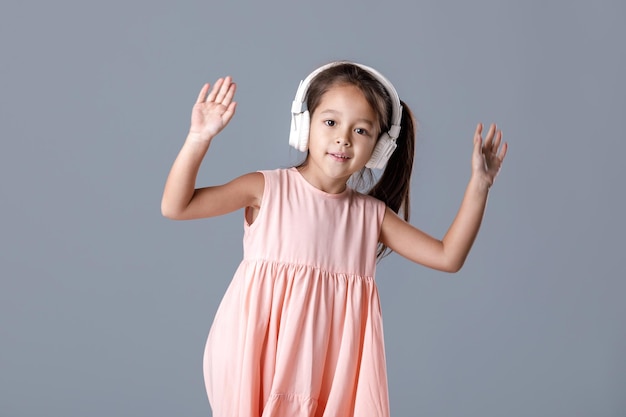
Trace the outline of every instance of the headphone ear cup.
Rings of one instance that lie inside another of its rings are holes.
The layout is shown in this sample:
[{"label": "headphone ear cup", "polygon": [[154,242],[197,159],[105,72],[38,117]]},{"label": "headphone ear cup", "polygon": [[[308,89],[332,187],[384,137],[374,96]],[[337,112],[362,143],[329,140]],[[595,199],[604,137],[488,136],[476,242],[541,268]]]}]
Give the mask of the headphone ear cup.
[{"label": "headphone ear cup", "polygon": [[308,148],[309,136],[310,128],[310,115],[308,110],[302,114],[301,124],[302,124],[299,135],[299,149],[304,153]]},{"label": "headphone ear cup", "polygon": [[369,161],[366,163],[366,167],[374,169],[380,169],[384,168],[387,162],[397,146],[396,142],[387,133],[383,133],[380,137],[373,151]]},{"label": "headphone ear cup", "polygon": [[304,111],[306,112],[292,114],[291,131],[290,130],[289,144],[301,152],[305,152],[308,148],[309,130],[310,120],[308,111]]}]

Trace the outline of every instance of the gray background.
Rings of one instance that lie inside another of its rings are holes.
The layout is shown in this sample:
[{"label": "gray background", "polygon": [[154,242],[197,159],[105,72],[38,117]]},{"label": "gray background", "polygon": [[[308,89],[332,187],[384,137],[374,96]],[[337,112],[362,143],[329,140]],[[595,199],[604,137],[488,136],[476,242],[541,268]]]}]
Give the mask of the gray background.
[{"label": "gray background", "polygon": [[191,106],[202,83],[230,73],[238,84],[238,113],[208,154],[199,177],[199,185],[217,184],[249,171],[287,166],[299,162],[301,155],[287,146],[290,104],[299,80],[319,65],[335,59],[350,59],[375,67],[389,77],[421,122],[412,193],[412,223],[432,234],[442,237],[456,211],[469,176],[472,132],[477,121],[498,122],[510,144],[510,154],[493,189],[484,225],[465,267],[455,276],[432,271],[393,255],[379,264],[378,279],[384,314],[392,412],[393,416],[595,416],[626,416],[626,302],[624,169],[626,97],[625,3],[618,1],[361,1],[173,2],[144,0],[96,2],[3,0],[0,10],[0,149],[0,416],[210,416],[201,373],[202,349],[216,308],[241,257],[242,212],[204,221],[174,222],[161,217],[159,204],[165,177],[187,131]]}]

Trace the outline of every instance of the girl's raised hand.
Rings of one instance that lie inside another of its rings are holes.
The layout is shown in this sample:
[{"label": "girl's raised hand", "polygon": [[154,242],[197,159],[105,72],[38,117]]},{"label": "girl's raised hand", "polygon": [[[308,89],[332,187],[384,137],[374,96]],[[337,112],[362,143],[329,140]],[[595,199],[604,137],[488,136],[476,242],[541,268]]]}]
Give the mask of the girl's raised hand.
[{"label": "girl's raised hand", "polygon": [[232,82],[232,78],[229,76],[218,79],[211,90],[209,91],[210,85],[207,83],[203,86],[193,107],[191,118],[190,134],[197,135],[197,138],[203,140],[210,140],[222,130],[229,122],[234,114],[236,106],[236,102],[232,101],[236,88],[236,84]]},{"label": "girl's raised hand", "polygon": [[478,179],[484,181],[488,188],[493,184],[507,153],[508,146],[506,142],[502,142],[502,131],[497,129],[495,124],[491,125],[483,143],[482,132],[483,126],[481,122],[477,126],[474,137],[474,147],[472,159],[472,173]]}]

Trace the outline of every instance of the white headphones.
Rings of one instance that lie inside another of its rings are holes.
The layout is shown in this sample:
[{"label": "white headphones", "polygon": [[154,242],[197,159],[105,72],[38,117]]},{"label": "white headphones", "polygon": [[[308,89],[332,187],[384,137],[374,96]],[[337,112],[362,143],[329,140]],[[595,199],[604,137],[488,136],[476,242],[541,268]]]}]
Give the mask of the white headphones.
[{"label": "white headphones", "polygon": [[314,71],[301,81],[291,108],[292,117],[289,144],[300,151],[305,152],[308,148],[309,135],[310,115],[306,105],[306,98],[311,81],[321,72],[336,65],[345,64],[350,64],[358,66],[369,73],[375,78],[384,86],[392,100],[392,114],[391,118],[392,124],[389,130],[381,134],[370,159],[366,164],[366,167],[380,169],[384,168],[389,158],[397,146],[396,141],[401,129],[402,108],[398,94],[392,84],[380,73],[372,68],[357,63],[342,61],[337,61],[325,65],[319,68]]}]

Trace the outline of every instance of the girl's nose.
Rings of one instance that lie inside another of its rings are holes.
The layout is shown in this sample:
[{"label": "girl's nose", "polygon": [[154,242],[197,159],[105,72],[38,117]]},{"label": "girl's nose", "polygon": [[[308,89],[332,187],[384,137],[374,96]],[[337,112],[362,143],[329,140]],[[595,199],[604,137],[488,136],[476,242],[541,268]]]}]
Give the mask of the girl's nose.
[{"label": "girl's nose", "polygon": [[336,138],[336,143],[342,146],[350,146],[350,141],[349,141],[347,136],[346,135],[342,135]]}]

